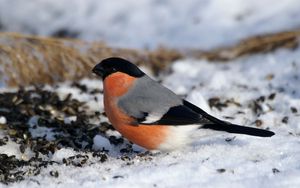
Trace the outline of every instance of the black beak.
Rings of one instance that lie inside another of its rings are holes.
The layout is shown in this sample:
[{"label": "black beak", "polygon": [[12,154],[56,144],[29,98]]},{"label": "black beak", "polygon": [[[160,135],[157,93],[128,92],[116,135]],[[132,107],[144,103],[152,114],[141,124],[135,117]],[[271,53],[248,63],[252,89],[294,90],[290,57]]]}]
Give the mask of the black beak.
[{"label": "black beak", "polygon": [[100,63],[96,65],[92,70],[92,72],[101,77],[105,76],[104,75],[104,70],[102,66],[101,67]]}]

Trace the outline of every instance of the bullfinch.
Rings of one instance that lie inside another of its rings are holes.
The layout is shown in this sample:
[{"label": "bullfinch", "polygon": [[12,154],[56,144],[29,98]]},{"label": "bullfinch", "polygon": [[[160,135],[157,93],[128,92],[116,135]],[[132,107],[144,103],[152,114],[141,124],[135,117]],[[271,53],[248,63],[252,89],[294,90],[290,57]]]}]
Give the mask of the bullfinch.
[{"label": "bullfinch", "polygon": [[170,90],[149,77],[135,65],[124,59],[116,57],[112,57],[103,60],[93,68],[93,72],[102,78],[103,82],[104,98],[104,108],[107,116],[114,128],[130,141],[149,150],[158,150],[167,151],[177,149],[182,147],[191,142],[191,134],[198,129],[210,129],[220,131],[225,131],[230,133],[243,134],[262,137],[270,137],[275,134],[271,131],[260,129],[242,126],[223,121],[212,116],[193,104],[183,99]]}]

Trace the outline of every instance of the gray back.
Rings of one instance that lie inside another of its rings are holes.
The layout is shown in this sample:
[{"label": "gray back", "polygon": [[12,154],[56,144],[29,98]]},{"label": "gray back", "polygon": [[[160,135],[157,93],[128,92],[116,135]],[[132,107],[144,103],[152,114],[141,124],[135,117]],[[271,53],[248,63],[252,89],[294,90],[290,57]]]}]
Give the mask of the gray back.
[{"label": "gray back", "polygon": [[118,106],[125,112],[129,115],[136,118],[142,118],[145,113],[152,114],[150,115],[160,117],[168,111],[170,107],[176,106],[182,104],[182,99],[170,90],[163,86],[146,75],[144,77],[138,78],[134,85],[128,93],[120,98],[118,102]]}]

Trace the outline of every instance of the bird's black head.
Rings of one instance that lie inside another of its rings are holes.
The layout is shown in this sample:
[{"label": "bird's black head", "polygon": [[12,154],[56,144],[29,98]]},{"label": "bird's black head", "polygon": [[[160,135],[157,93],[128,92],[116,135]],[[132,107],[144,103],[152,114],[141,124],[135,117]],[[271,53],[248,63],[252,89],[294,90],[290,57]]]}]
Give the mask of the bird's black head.
[{"label": "bird's black head", "polygon": [[112,57],[103,60],[95,66],[92,70],[93,72],[104,79],[111,74],[117,72],[122,72],[134,77],[142,77],[145,73],[140,70],[137,66],[124,59],[116,57]]}]

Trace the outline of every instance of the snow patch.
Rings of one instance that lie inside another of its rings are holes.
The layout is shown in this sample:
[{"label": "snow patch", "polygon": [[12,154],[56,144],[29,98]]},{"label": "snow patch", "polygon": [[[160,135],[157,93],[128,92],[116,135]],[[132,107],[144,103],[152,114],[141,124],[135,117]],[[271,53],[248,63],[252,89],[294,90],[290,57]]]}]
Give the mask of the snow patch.
[{"label": "snow patch", "polygon": [[94,142],[93,149],[96,150],[103,150],[103,149],[107,150],[111,150],[112,148],[112,146],[107,138],[104,137],[99,135],[96,135],[93,140]]},{"label": "snow patch", "polygon": [[0,124],[6,124],[7,122],[6,118],[4,116],[0,116]]}]

